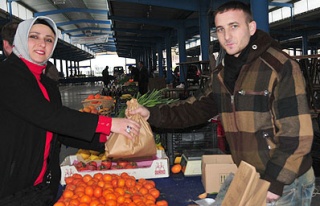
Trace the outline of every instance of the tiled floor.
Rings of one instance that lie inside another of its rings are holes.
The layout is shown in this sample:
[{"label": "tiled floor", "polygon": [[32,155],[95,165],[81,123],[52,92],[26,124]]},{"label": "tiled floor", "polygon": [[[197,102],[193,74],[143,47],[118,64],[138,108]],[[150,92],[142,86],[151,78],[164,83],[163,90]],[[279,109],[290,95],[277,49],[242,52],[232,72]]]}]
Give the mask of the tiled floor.
[{"label": "tiled floor", "polygon": [[[103,87],[101,84],[89,85],[91,84],[87,84],[85,85],[81,85],[71,86],[73,85],[65,86],[60,86],[60,90],[63,104],[68,107],[79,110],[82,106],[81,101],[85,99],[89,94],[93,94],[100,93]],[[320,177],[317,177],[316,182],[316,188],[311,206],[320,206]],[[66,156],[77,153],[77,148],[65,147],[67,146],[62,146],[60,158],[61,158],[61,162]]]}]

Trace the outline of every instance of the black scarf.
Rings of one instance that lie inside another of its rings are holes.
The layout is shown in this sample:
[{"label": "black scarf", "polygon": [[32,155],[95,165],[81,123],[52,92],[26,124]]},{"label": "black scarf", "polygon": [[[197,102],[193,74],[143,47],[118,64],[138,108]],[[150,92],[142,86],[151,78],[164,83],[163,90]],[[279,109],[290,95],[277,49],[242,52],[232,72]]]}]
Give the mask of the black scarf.
[{"label": "black scarf", "polygon": [[246,62],[251,46],[253,42],[256,38],[256,34],[252,35],[248,44],[243,50],[238,57],[234,57],[236,56],[226,54],[224,58],[225,69],[224,72],[224,83],[231,93],[235,92],[234,91],[235,83],[239,75],[240,71],[242,67]]}]

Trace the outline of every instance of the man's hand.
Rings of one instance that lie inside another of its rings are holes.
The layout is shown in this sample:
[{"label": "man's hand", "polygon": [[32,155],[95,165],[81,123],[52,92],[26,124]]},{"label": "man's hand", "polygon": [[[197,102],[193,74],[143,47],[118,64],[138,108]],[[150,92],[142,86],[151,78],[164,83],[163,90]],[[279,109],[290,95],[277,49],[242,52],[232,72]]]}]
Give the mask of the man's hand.
[{"label": "man's hand", "polygon": [[146,107],[142,106],[139,106],[138,108],[134,110],[128,110],[127,108],[125,112],[126,116],[130,116],[135,114],[139,114],[146,120],[148,120],[150,116],[150,112],[149,111]]},{"label": "man's hand", "polygon": [[273,193],[269,191],[268,190],[266,202],[269,203],[273,203],[277,201],[280,197],[280,196]]}]

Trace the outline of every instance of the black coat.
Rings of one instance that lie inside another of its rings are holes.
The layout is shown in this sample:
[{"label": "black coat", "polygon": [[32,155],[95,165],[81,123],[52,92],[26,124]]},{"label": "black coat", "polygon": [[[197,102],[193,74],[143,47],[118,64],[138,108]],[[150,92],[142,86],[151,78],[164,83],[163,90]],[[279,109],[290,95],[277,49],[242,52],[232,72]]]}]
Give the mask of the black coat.
[{"label": "black coat", "polygon": [[54,132],[49,159],[49,164],[47,174],[50,170],[52,176],[50,187],[52,191],[52,199],[56,196],[60,179],[60,168],[59,163],[60,143],[80,148],[103,149],[104,144],[98,143],[98,137],[95,133],[98,119],[97,115],[84,113],[62,106],[60,93],[56,82],[41,74],[41,81],[48,93],[50,102],[46,100],[42,93],[34,76],[27,67],[16,55],[12,54],[6,61],[0,64],[0,112],[1,116],[0,121],[0,136],[1,140],[0,149],[0,153],[1,157],[0,162],[1,167],[0,172],[0,200],[4,197],[15,193],[24,189],[32,187],[41,170],[43,162],[44,148],[46,137],[46,131]]}]

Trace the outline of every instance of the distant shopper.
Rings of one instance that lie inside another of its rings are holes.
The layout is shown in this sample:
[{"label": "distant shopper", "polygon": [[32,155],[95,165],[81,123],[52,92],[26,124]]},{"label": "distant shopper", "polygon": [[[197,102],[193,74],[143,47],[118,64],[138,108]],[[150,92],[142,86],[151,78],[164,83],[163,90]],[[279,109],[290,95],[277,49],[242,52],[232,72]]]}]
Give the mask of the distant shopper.
[{"label": "distant shopper", "polygon": [[116,79],[117,78],[109,74],[109,66],[106,66],[104,70],[103,69],[102,74],[103,78],[104,86],[108,86],[111,82],[111,81]]},{"label": "distant shopper", "polygon": [[128,67],[130,72],[130,77],[134,80],[132,81],[138,82],[139,80],[139,69],[131,65]]},{"label": "distant shopper", "polygon": [[61,176],[59,156],[61,143],[77,148],[84,148],[79,146],[87,146],[83,149],[93,149],[103,151],[107,137],[111,132],[120,133],[130,139],[139,134],[140,126],[134,121],[123,118],[114,118],[88,113],[84,113],[62,106],[59,89],[56,83],[43,74],[48,60],[52,55],[58,40],[56,24],[49,17],[40,16],[35,18],[27,19],[19,24],[13,43],[13,52],[5,61],[0,63],[1,72],[0,79],[0,95],[5,98],[0,98],[0,135],[1,139],[0,150],[2,157],[0,161],[0,206],[44,206],[53,205],[56,198]]},{"label": "distant shopper", "polygon": [[17,28],[19,23],[11,21],[3,26],[1,31],[1,35],[3,43],[3,51],[5,56],[7,57],[12,53],[14,37]]},{"label": "distant shopper", "polygon": [[143,62],[141,60],[139,63],[139,81],[138,83],[140,95],[141,93],[142,95],[148,92],[148,84],[149,78],[148,69],[145,67]]}]

